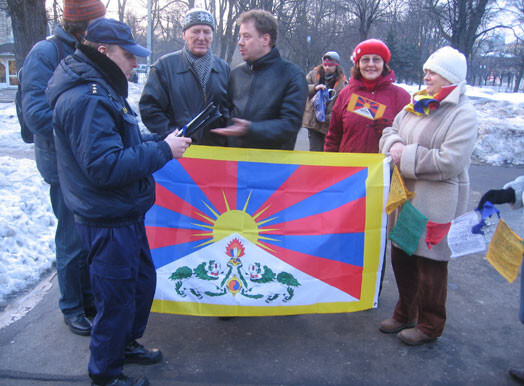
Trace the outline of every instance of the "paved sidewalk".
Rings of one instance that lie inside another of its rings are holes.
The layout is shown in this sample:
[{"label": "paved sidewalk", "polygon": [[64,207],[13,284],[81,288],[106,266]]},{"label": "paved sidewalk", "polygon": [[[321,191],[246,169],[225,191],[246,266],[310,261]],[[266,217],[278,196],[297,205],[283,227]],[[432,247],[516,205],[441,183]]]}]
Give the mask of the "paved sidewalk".
[{"label": "paved sidewalk", "polygon": [[[419,347],[407,347],[396,336],[379,333],[378,324],[391,315],[398,295],[388,258],[383,292],[377,309],[354,313],[250,318],[235,318],[225,322],[214,317],[194,317],[152,313],[146,335],[141,341],[147,346],[162,348],[165,360],[162,364],[146,367],[131,365],[125,367],[125,373],[131,376],[146,375],[153,385],[205,385],[209,384],[290,385],[350,384],[359,385],[515,385],[506,372],[509,365],[524,365],[524,327],[517,319],[519,280],[509,285],[481,255],[471,255],[449,263],[448,319],[444,335],[434,343]],[[70,334],[57,307],[58,291],[55,275],[45,280],[30,298],[45,293],[41,302],[19,320],[0,330],[0,385],[88,385],[87,369],[89,338]],[[470,207],[475,206],[484,190],[497,187],[523,173],[524,168],[503,168],[484,166],[471,166],[472,186]],[[501,206],[502,217],[519,235],[524,236],[522,212]]]}]

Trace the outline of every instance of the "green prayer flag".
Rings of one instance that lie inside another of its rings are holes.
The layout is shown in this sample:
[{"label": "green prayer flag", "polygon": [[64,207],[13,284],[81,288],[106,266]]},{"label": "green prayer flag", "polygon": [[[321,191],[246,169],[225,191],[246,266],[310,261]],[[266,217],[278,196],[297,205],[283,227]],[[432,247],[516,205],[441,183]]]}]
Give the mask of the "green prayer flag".
[{"label": "green prayer flag", "polygon": [[388,237],[391,240],[400,248],[410,256],[414,253],[418,245],[420,239],[424,233],[428,219],[421,213],[408,201],[406,201],[403,206],[396,223],[395,224]]}]

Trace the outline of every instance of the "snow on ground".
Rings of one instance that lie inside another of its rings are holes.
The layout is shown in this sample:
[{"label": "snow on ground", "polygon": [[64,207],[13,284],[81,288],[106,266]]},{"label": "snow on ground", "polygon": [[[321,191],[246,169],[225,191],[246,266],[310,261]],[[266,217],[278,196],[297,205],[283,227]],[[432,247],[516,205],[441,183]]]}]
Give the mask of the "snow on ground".
[{"label": "snow on ground", "polygon": [[[12,296],[37,284],[43,274],[49,271],[54,263],[54,235],[56,220],[50,207],[49,194],[49,187],[41,178],[32,159],[34,155],[33,145],[25,144],[21,139],[14,103],[0,103],[0,296],[0,310],[4,308]],[[479,119],[479,139],[473,155],[474,162],[496,165],[524,165],[524,94],[498,93],[488,88],[478,88],[468,87],[467,93],[475,104]],[[138,102],[141,90],[141,85],[130,83],[129,96],[130,105],[138,112]],[[402,85],[411,93],[417,91],[417,86]]]}]

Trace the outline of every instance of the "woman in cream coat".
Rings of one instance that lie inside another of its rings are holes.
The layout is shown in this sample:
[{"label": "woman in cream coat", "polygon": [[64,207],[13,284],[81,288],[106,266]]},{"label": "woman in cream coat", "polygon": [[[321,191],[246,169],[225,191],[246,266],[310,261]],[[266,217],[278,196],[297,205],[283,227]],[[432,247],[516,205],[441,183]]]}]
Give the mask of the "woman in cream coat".
[{"label": "woman in cream coat", "polygon": [[[447,223],[464,213],[466,209],[469,186],[468,167],[477,136],[477,117],[474,107],[465,95],[467,63],[464,55],[451,47],[443,47],[431,55],[424,65],[426,89],[414,94],[411,103],[395,117],[393,126],[385,129],[379,144],[380,152],[390,155],[399,169],[408,189],[416,194],[412,201],[413,206],[432,222]],[[410,345],[418,345],[433,341],[442,334],[446,320],[447,266],[451,254],[445,238],[431,249],[426,246],[424,232],[414,253],[410,256],[392,243],[392,264],[399,293],[399,299],[392,317],[383,321],[379,329],[385,333],[397,333],[401,340]],[[395,224],[399,210],[392,214],[391,225]]]}]

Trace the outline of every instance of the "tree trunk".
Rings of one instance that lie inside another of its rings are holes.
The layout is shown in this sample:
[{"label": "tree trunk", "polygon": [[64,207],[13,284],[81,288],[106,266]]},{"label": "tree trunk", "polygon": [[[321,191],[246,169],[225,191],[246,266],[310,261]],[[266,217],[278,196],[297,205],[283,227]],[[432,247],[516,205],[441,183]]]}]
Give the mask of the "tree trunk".
[{"label": "tree trunk", "polygon": [[46,38],[47,18],[45,7],[45,0],[7,0],[8,9],[11,19],[14,38],[15,56],[18,69],[22,67],[27,54],[35,43]]}]

